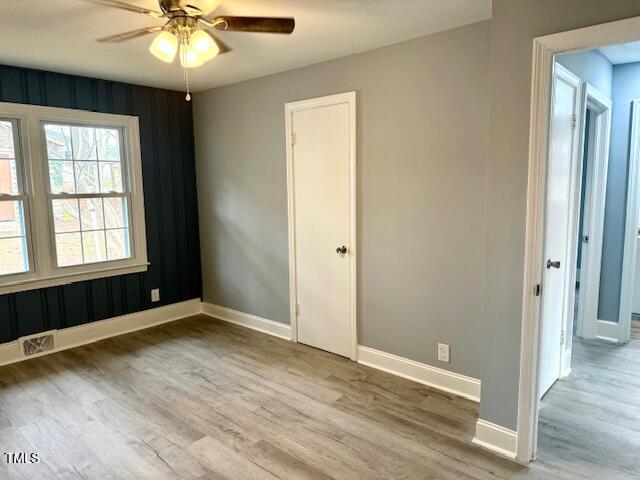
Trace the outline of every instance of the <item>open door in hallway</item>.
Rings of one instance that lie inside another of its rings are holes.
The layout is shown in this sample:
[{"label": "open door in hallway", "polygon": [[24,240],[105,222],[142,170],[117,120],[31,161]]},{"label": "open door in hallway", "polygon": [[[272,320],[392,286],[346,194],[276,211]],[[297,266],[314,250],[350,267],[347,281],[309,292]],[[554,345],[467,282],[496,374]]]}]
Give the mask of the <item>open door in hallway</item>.
[{"label": "open door in hallway", "polygon": [[577,127],[580,116],[580,96],[581,80],[557,63],[554,76],[549,147],[549,163],[547,177],[545,241],[545,259],[542,289],[542,310],[539,396],[543,395],[562,374],[563,351],[567,336],[566,331],[573,309],[572,278],[575,282],[575,276],[571,253],[573,237],[570,233],[574,227],[572,220],[572,212],[576,207],[576,180],[579,170],[579,131]]}]

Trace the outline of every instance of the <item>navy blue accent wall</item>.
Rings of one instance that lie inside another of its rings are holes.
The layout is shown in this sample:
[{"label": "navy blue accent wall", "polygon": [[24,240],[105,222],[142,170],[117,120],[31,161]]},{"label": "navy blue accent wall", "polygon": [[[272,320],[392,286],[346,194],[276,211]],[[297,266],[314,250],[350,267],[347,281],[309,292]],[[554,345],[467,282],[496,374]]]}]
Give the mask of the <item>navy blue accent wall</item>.
[{"label": "navy blue accent wall", "polygon": [[[192,112],[191,103],[184,101],[184,93],[95,79],[0,65],[0,101],[79,109],[107,113],[139,116],[148,256],[150,264],[147,272],[82,282],[67,285],[0,296],[0,342],[6,342],[22,336],[52,329],[68,327],[200,297],[202,288],[200,262]],[[161,302],[150,303],[151,288],[161,288]]]}]

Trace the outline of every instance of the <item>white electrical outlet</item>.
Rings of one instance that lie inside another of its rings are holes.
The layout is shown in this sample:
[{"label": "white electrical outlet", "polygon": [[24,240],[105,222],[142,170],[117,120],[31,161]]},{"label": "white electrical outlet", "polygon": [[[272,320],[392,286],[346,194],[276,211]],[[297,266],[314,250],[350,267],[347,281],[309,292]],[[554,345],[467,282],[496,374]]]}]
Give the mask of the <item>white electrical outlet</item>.
[{"label": "white electrical outlet", "polygon": [[152,289],[151,292],[151,300],[152,302],[156,302],[160,301],[160,290],[158,289]]},{"label": "white electrical outlet", "polygon": [[449,363],[450,361],[450,346],[447,344],[438,343],[438,360],[444,362]]}]

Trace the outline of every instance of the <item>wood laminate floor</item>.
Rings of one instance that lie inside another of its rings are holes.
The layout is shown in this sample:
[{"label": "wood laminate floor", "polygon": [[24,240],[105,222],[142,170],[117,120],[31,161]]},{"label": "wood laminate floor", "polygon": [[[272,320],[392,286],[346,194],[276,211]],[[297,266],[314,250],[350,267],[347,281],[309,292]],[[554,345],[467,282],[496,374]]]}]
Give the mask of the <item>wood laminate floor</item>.
[{"label": "wood laminate floor", "polygon": [[[580,466],[576,475],[567,474],[566,446],[555,448],[556,436],[545,434],[545,445],[555,439],[553,456],[544,452],[541,461],[526,469],[471,445],[478,404],[369,368],[331,354],[203,317],[195,317],[13,365],[0,367],[0,452],[37,452],[41,462],[33,465],[6,465],[4,455],[0,460],[0,479],[234,479],[433,479],[478,480],[615,478],[590,474],[574,450],[569,450],[569,462]],[[579,397],[570,402],[581,408]],[[545,408],[550,420],[552,409]]]},{"label": "wood laminate floor", "polygon": [[640,343],[634,343],[618,346],[602,343],[582,341],[574,337],[572,352],[572,372],[568,377],[557,382],[543,399],[540,412],[538,459],[534,465],[556,472],[554,478],[562,479],[619,480],[640,479]]},{"label": "wood laminate floor", "polygon": [[630,338],[632,342],[640,342],[640,320],[633,319],[631,322]]}]

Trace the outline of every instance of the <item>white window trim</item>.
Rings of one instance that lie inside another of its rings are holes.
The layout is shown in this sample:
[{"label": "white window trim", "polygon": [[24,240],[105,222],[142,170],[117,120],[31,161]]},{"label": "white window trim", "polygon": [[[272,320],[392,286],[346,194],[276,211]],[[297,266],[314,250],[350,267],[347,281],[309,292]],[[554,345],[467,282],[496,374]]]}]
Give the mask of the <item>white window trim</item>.
[{"label": "white window trim", "polygon": [[[148,267],[146,240],[143,185],[138,117],[122,115],[100,113],[70,109],[0,102],[0,117],[18,119],[20,147],[22,153],[24,181],[29,208],[25,209],[30,271],[19,274],[0,276],[0,295],[73,283],[81,281],[146,271]],[[46,142],[42,127],[43,122],[81,124],[90,126],[119,128],[123,133],[123,169],[128,178],[130,202],[129,209],[129,228],[132,233],[131,258],[64,267],[56,267],[55,243],[53,237],[53,221],[48,204],[48,190]]]}]

